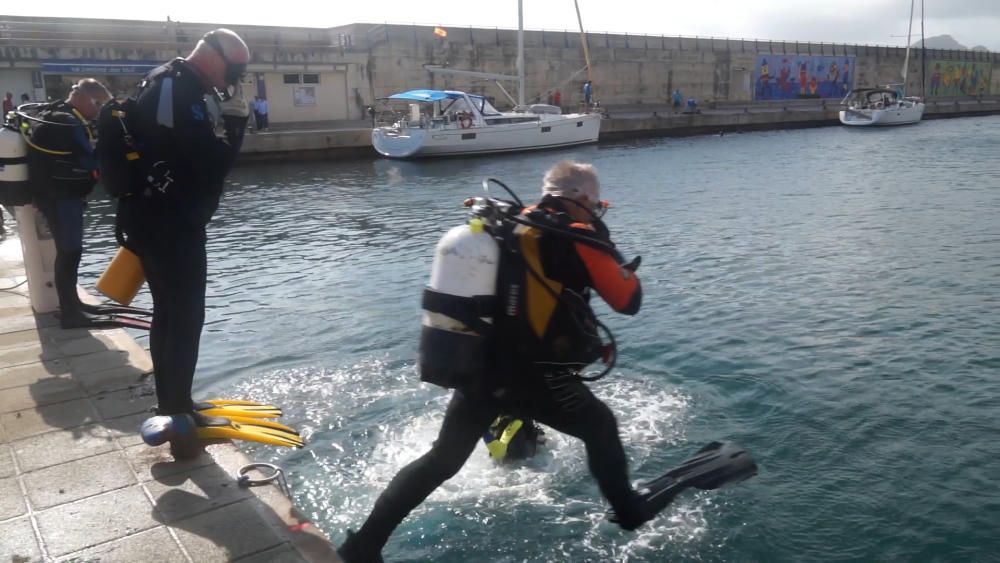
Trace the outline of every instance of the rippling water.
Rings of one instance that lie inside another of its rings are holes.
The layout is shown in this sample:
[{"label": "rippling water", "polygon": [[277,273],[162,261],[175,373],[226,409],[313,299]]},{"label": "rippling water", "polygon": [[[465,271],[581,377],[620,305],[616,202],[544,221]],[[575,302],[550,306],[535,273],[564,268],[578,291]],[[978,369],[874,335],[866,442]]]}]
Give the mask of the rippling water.
[{"label": "rippling water", "polygon": [[[714,438],[732,439],[748,448],[760,462],[760,476],[731,490],[686,495],[636,535],[602,521],[605,506],[588,474],[582,445],[552,432],[542,454],[520,468],[496,468],[479,448],[465,468],[402,524],[384,552],[391,561],[665,561],[996,560],[1000,551],[1000,314],[1000,117],[928,121],[914,127],[872,131],[836,128],[645,141],[536,154],[412,163],[380,161],[249,166],[238,170],[210,232],[209,306],[196,385],[200,396],[244,396],[279,404],[310,440],[307,449],[294,452],[245,446],[255,459],[278,461],[291,472],[295,500],[338,544],[347,526],[357,527],[395,471],[425,450],[436,434],[447,394],[419,382],[414,370],[421,294],[437,237],[464,218],[461,200],[477,193],[483,176],[501,177],[529,200],[546,168],[562,157],[595,162],[613,206],[606,219],[625,253],[643,255],[644,310],[635,318],[606,316],[621,345],[620,367],[594,390],[617,411],[635,479],[652,477]],[[94,201],[84,272],[94,278],[112,254],[107,203]]]}]

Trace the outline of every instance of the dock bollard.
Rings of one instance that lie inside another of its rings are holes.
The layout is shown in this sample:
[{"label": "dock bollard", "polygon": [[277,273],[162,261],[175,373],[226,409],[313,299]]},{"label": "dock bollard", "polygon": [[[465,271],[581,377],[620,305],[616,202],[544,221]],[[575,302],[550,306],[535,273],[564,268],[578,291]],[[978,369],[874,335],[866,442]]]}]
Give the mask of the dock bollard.
[{"label": "dock bollard", "polygon": [[44,217],[34,205],[29,205],[14,207],[22,249],[32,308],[37,313],[49,313],[59,310],[59,302],[55,284],[54,270],[56,249],[52,233]]}]

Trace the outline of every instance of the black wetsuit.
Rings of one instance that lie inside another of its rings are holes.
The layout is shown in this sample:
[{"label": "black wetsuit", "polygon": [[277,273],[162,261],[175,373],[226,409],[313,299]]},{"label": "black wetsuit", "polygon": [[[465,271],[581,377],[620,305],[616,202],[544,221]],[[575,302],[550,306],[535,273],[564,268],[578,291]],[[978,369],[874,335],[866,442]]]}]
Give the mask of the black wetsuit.
[{"label": "black wetsuit", "polygon": [[[346,562],[377,561],[382,548],[398,524],[435,489],[459,471],[495,418],[501,413],[537,421],[558,431],[581,439],[586,447],[589,468],[604,495],[620,518],[622,527],[633,530],[648,519],[628,479],[627,461],[618,432],[616,418],[607,405],[595,396],[575,372],[529,362],[516,360],[493,378],[503,386],[499,389],[467,389],[454,391],[439,434],[430,451],[401,470],[377,500],[370,515],[358,532],[351,534],[338,552]],[[545,234],[540,245],[544,275],[578,292],[593,287],[617,311],[627,314],[638,313],[641,301],[641,289],[634,273],[622,271],[616,256]]]},{"label": "black wetsuit", "polygon": [[62,101],[52,104],[38,113],[40,120],[32,127],[31,138],[33,147],[29,145],[28,164],[34,202],[45,218],[52,233],[56,248],[54,279],[60,306],[62,326],[75,326],[74,321],[83,316],[77,289],[78,269],[83,249],[83,216],[85,201],[97,182],[97,166],[90,127],[85,118],[68,103]]},{"label": "black wetsuit", "polygon": [[[118,218],[127,246],[139,256],[153,299],[153,316],[150,334],[150,349],[154,367],[159,414],[172,414],[191,411],[193,407],[191,393],[204,319],[207,276],[206,227],[218,207],[225,179],[241,146],[246,123],[246,117],[220,116],[217,106],[193,68],[179,59],[153,71],[137,98],[138,118],[133,133],[137,139],[144,159],[150,164],[147,183],[133,187],[132,193],[119,201]],[[218,125],[224,126],[224,134],[217,134]]]}]

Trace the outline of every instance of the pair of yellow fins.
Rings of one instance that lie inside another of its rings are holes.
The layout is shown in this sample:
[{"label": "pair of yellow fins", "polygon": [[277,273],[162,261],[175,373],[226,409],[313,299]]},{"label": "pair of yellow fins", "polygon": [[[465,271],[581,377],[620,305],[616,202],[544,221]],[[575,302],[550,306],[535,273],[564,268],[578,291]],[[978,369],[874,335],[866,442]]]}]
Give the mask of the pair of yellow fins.
[{"label": "pair of yellow fins", "polygon": [[304,447],[304,440],[296,430],[283,424],[269,420],[283,415],[279,407],[243,400],[215,399],[195,404],[195,432],[199,439],[212,440],[223,439],[252,441],[271,445],[298,448]]}]

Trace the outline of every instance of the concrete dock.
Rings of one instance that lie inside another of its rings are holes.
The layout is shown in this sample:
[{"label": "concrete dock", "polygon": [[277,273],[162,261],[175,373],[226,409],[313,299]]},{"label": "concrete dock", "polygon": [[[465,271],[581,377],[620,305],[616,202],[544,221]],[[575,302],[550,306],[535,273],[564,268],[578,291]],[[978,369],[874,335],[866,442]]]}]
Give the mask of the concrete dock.
[{"label": "concrete dock", "polygon": [[155,401],[149,355],[124,330],[62,330],[53,315],[35,315],[30,307],[23,263],[20,243],[8,224],[8,238],[0,243],[0,562],[160,561],[181,562],[225,561],[264,562],[339,561],[325,536],[293,507],[288,497],[275,484],[249,488],[238,487],[234,474],[250,461],[229,442],[208,446],[208,454],[189,462],[173,462],[166,445],[154,449],[143,444],[137,430]]},{"label": "concrete dock", "polygon": [[[669,105],[638,104],[604,107],[607,118],[602,121],[599,142],[617,142],[634,138],[676,136],[831,126],[839,126],[838,113],[841,107],[836,101],[823,104],[814,101],[793,101],[787,102],[703,104],[697,114],[675,113]],[[371,145],[371,122],[363,120],[318,122],[307,127],[290,125],[267,132],[247,135],[240,158],[241,162],[286,160],[291,159],[330,159],[373,158],[378,156]],[[923,120],[983,115],[1000,114],[1000,97],[928,101]]]}]

